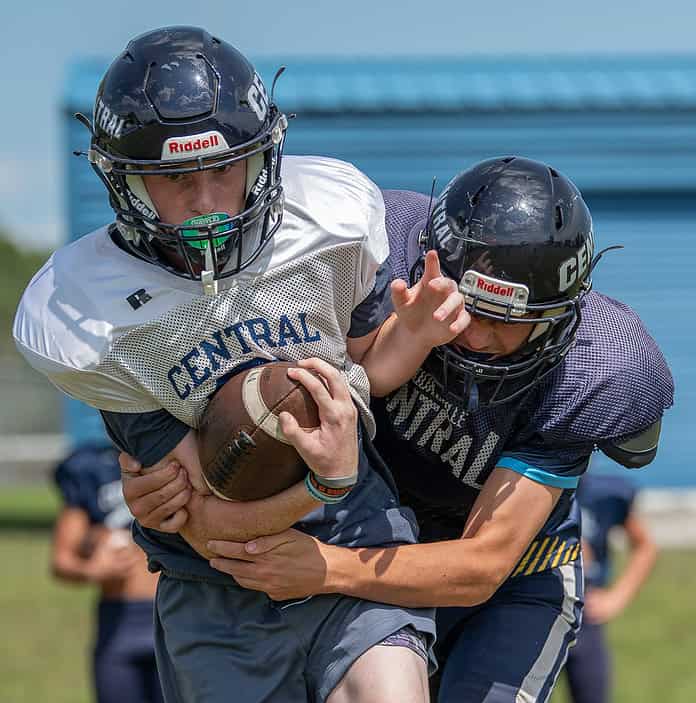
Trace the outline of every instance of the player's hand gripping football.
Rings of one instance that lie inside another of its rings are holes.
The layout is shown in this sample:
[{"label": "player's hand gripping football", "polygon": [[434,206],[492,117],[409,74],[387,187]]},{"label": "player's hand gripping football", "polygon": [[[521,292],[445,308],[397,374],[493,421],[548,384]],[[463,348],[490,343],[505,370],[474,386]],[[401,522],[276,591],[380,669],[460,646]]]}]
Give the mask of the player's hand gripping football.
[{"label": "player's hand gripping football", "polygon": [[319,409],[320,427],[310,430],[301,428],[294,417],[288,412],[280,413],[279,420],[282,431],[311,470],[321,477],[336,478],[350,476],[357,472],[358,460],[357,411],[343,375],[334,367],[317,357],[298,361],[300,368],[288,369],[288,376],[302,384],[311,394]]},{"label": "player's hand gripping football", "polygon": [[452,279],[442,275],[438,255],[433,249],[426,254],[423,275],[410,289],[406,282],[401,279],[394,280],[391,285],[391,292],[394,309],[400,323],[404,325],[414,337],[415,342],[417,338],[428,348],[448,343],[464,331],[470,322],[470,317],[464,306],[464,297],[458,289],[457,283]]}]

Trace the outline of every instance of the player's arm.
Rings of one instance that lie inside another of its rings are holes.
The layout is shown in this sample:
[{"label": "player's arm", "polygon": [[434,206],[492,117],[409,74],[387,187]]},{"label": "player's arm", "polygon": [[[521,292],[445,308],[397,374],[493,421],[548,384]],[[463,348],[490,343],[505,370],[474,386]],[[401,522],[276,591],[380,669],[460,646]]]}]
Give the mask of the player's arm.
[{"label": "player's arm", "polygon": [[66,506],[59,513],[54,527],[51,554],[51,571],[56,578],[69,582],[102,584],[124,579],[130,570],[139,563],[140,555],[132,550],[122,549],[106,549],[103,542],[95,539],[95,529],[90,523],[87,513],[81,508]]},{"label": "player's arm", "polygon": [[86,582],[91,581],[88,565],[88,559],[84,558],[84,543],[88,538],[90,526],[89,519],[85,511],[79,508],[66,506],[61,509],[54,526],[51,554],[51,569],[54,576],[59,579],[72,582]]},{"label": "player's arm", "polygon": [[[148,434],[141,431],[139,437],[128,439],[123,430],[133,425],[143,427],[132,418],[118,426],[119,418],[103,412],[112,436],[122,448],[127,449],[143,459],[142,464],[137,458],[123,456],[120,461],[124,478],[124,497],[133,515],[143,526],[167,532],[180,532],[197,550],[202,550],[207,540],[213,538],[243,540],[284,530],[299,520],[320,504],[308,494],[303,481],[272,497],[258,501],[240,502],[225,501],[210,494],[202,478],[195,431],[174,419],[169,421],[172,436],[185,432],[174,447],[155,462],[143,443]],[[147,419],[161,423],[162,410],[157,417]],[[204,484],[192,488],[194,477]],[[142,468],[143,463],[150,463],[146,468]]]},{"label": "player's arm", "polygon": [[[154,471],[148,470],[141,477],[131,470],[139,471],[138,465],[126,467],[129,477],[124,483],[124,496],[134,516],[144,525],[171,532],[175,526],[199,553],[205,553],[205,543],[212,538],[236,540],[246,540],[283,531],[320,505],[310,494],[303,481],[274,496],[259,501],[231,502],[197,491],[189,492],[188,502],[182,502],[187,490],[182,484],[178,465],[193,465],[200,474],[195,432],[184,426],[185,433],[174,447],[158,461]],[[279,417],[281,428],[288,440],[293,443],[309,468],[319,476],[329,479],[351,477],[357,474],[358,458],[357,413],[348,388],[340,372],[330,365],[318,359],[300,361],[301,369],[289,370],[289,374],[308,388],[319,408],[320,426],[310,432],[303,430],[289,413],[281,413]],[[105,416],[112,437],[121,448],[129,446],[118,426],[119,418]],[[169,421],[172,437],[178,433],[175,419]],[[142,428],[142,422],[127,421],[131,427]],[[177,510],[180,517],[170,517],[172,510]],[[312,374],[312,370],[321,375],[323,380]],[[161,421],[162,410],[154,420]],[[167,476],[160,480],[163,471]]]},{"label": "player's arm", "polygon": [[586,598],[586,614],[588,621],[596,623],[605,623],[617,616],[631,603],[648,578],[654,567],[657,556],[657,547],[643,521],[631,509],[623,525],[629,545],[629,557],[617,579],[607,588],[594,588],[588,591]]},{"label": "player's arm", "polygon": [[453,280],[441,275],[438,256],[433,250],[426,255],[424,275],[410,289],[403,280],[397,279],[391,283],[391,296],[394,312],[381,326],[371,338],[369,346],[362,349],[362,356],[356,357],[349,346],[351,357],[363,365],[370,380],[371,393],[376,396],[383,396],[400,386],[414,375],[433,347],[450,342],[467,327],[470,317],[464,307],[463,297]]},{"label": "player's arm", "polygon": [[327,545],[296,531],[260,538],[247,545],[218,542],[210,543],[209,548],[221,557],[210,561],[214,567],[232,575],[242,586],[267,592],[274,599],[300,597],[317,593],[340,593],[366,599],[406,606],[470,606],[487,601],[509,575],[548,518],[563,489],[536,482],[510,469],[498,467],[491,473],[473,508],[461,539],[427,544],[404,545],[390,548],[369,548],[351,549]]}]

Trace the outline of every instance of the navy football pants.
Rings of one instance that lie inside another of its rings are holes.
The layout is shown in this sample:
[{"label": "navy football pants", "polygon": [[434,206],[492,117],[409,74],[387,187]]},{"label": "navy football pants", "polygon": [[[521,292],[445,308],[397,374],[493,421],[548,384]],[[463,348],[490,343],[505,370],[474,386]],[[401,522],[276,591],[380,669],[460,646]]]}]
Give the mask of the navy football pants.
[{"label": "navy football pants", "polygon": [[155,661],[153,627],[153,601],[130,601],[104,600],[99,603],[97,619],[97,634],[93,660],[94,679],[98,703],[162,703],[162,696]]},{"label": "navy football pants", "polygon": [[434,682],[440,693],[432,700],[441,703],[514,703],[519,700],[537,703],[547,701],[579,627],[583,596],[581,564],[580,560],[542,572],[509,579],[487,603],[469,608],[440,608],[437,612],[438,641],[435,648],[442,669]]},{"label": "navy football pants", "polygon": [[585,622],[582,626],[576,645],[570,650],[566,667],[566,675],[571,696],[574,703],[608,703],[609,699],[611,672],[611,659],[605,636],[605,631],[602,625],[592,624]]}]

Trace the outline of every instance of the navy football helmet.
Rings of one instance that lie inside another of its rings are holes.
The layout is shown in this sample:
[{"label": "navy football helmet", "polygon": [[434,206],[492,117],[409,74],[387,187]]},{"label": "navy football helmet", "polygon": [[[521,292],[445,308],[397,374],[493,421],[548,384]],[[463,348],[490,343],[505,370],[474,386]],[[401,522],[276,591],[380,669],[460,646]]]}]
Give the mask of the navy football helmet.
[{"label": "navy football helmet", "polygon": [[[154,30],[135,38],[109,67],[100,84],[95,101],[89,159],[108,190],[119,231],[130,252],[181,277],[202,281],[207,292],[215,292],[218,279],[237,273],[253,262],[281,224],[282,213],[282,191],[280,169],[287,119],[270,100],[261,79],[244,56],[228,44],[196,27],[171,27]],[[245,159],[247,167],[246,201],[241,213],[213,213],[181,223],[162,222],[141,178],[146,175],[173,175],[218,168]]]},{"label": "navy football helmet", "polygon": [[448,394],[469,407],[497,405],[517,397],[531,388],[558,365],[572,345],[580,320],[580,300],[591,287],[590,273],[595,262],[591,215],[579,191],[570,180],[543,163],[517,157],[486,160],[453,178],[435,203],[421,238],[422,254],[411,271],[412,284],[422,275],[424,254],[429,248],[437,251],[443,273],[458,282],[469,313],[510,324],[533,323],[532,331],[523,346],[514,354],[501,357],[472,353],[453,344],[438,347],[429,355],[426,365]]}]

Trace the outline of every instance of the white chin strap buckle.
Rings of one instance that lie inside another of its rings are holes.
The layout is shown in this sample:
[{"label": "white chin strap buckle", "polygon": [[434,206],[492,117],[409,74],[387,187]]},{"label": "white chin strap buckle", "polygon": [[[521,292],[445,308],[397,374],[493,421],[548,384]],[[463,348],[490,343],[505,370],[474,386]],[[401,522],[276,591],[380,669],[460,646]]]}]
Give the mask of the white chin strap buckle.
[{"label": "white chin strap buckle", "polygon": [[203,288],[204,294],[210,296],[218,294],[218,281],[214,277],[214,271],[210,270],[206,270],[201,272],[201,280]]}]

